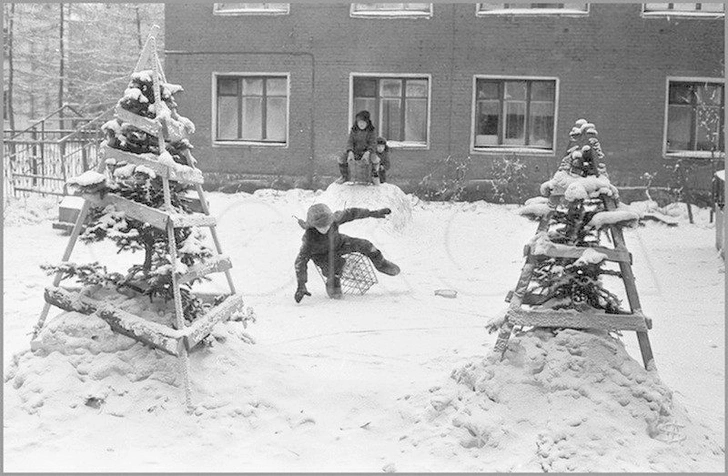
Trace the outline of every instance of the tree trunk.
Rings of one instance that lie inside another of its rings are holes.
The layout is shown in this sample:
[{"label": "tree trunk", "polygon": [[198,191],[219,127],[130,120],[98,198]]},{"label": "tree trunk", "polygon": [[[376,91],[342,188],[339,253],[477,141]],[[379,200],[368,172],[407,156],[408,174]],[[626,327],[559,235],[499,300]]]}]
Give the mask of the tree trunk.
[{"label": "tree trunk", "polygon": [[15,9],[15,3],[9,3],[9,14],[7,13],[8,24],[7,39],[7,48],[6,52],[8,61],[8,83],[7,96],[4,98],[6,102],[5,105],[8,123],[11,130],[15,130],[15,116],[13,106],[13,93],[14,73],[13,50],[13,28]]}]

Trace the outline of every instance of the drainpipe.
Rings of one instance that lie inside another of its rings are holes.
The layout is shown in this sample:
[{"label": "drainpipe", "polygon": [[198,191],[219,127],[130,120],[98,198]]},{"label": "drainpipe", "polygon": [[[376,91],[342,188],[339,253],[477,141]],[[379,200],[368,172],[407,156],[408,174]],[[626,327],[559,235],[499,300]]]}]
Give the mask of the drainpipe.
[{"label": "drainpipe", "polygon": [[164,55],[194,56],[201,55],[270,55],[293,56],[304,56],[309,57],[311,64],[311,90],[310,99],[312,120],[310,124],[310,161],[307,179],[310,188],[313,189],[313,181],[315,162],[315,123],[316,113],[315,90],[315,57],[313,53],[301,51],[288,52],[276,51],[235,51],[231,52],[223,51],[194,51],[167,50]]}]

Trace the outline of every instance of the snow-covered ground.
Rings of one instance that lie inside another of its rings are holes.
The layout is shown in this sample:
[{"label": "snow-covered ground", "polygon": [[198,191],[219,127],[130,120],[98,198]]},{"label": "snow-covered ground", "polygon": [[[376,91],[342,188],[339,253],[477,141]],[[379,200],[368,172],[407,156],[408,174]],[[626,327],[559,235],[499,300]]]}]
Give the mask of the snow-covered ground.
[{"label": "snow-covered ground", "polygon": [[[89,472],[335,471],[339,472],[514,471],[595,471],[724,472],[724,359],[724,266],[714,247],[714,226],[708,221],[708,210],[695,210],[696,224],[689,224],[684,204],[668,209],[681,220],[676,228],[653,222],[625,232],[644,312],[654,320],[649,334],[658,372],[650,375],[643,369],[635,334],[627,331],[618,339],[596,333],[565,330],[555,335],[542,329],[513,336],[505,361],[489,360],[495,337],[483,325],[505,309],[504,295],[515,286],[521,269],[523,245],[534,235],[536,224],[516,213],[516,207],[484,203],[431,203],[413,200],[411,221],[401,220],[401,229],[384,220],[367,219],[342,225],[342,233],[369,239],[404,270],[398,277],[383,276],[367,294],[330,301],[316,271],[309,264],[309,296],[296,305],[293,262],[303,233],[292,214],[301,217],[322,192],[261,190],[253,194],[208,194],[225,254],[232,256],[234,283],[258,317],[247,329],[234,322],[216,326],[214,343],[190,354],[194,413],[187,415],[175,359],[111,332],[101,319],[52,309],[37,352],[29,351],[29,335],[43,306],[43,288],[52,282],[38,266],[59,261],[69,238],[49,226],[58,211],[53,200],[34,198],[11,203],[4,216],[4,471]],[[72,261],[97,261],[121,272],[139,260],[103,243],[76,246]],[[458,291],[454,300],[434,294],[439,288]],[[217,278],[206,287],[226,291],[225,280]]]}]

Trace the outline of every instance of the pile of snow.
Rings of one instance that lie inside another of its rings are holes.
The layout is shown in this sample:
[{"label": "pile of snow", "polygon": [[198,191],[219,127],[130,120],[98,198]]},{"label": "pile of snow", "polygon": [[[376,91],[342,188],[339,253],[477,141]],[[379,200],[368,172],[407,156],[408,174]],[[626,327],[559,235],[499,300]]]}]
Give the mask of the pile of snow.
[{"label": "pile of snow", "polygon": [[553,178],[543,183],[540,188],[541,194],[545,196],[553,195],[563,195],[567,201],[571,201],[604,195],[618,198],[618,189],[614,187],[606,176],[591,176],[583,177],[569,173],[568,171],[560,170],[555,173]]},{"label": "pile of snow", "polygon": [[6,201],[3,209],[4,227],[26,225],[31,225],[50,222],[58,219],[58,207],[60,198],[56,196],[42,196],[37,194],[33,194],[26,197],[6,197]]},{"label": "pile of snow", "polygon": [[[5,376],[5,383],[12,385],[19,409],[29,414],[50,415],[62,414],[70,418],[85,411],[84,406],[98,409],[103,407],[103,412],[118,417],[145,414],[168,410],[180,411],[184,397],[183,383],[179,358],[149,347],[133,339],[112,331],[107,323],[98,317],[74,312],[64,312],[48,321],[30,350],[15,354]],[[225,376],[226,368],[210,364],[220,359],[244,353],[253,340],[245,331],[243,322],[229,321],[216,325],[207,343],[193,349],[189,357],[195,365],[206,366],[204,372],[194,368],[194,374],[224,382],[230,380]],[[160,300],[129,298],[117,293],[96,291],[93,297],[148,321],[169,326],[173,318],[168,304]],[[197,393],[196,398],[198,403],[202,400]]]},{"label": "pile of snow", "polygon": [[334,211],[349,208],[364,208],[372,210],[387,208],[391,209],[391,213],[381,225],[383,229],[394,232],[402,232],[412,220],[412,199],[397,186],[387,183],[369,186],[363,185],[333,183],[318,198],[318,202],[327,204]]},{"label": "pile of snow", "polygon": [[534,197],[525,201],[524,206],[518,209],[517,212],[520,215],[535,218],[539,218],[548,214],[551,209],[549,206],[549,200],[545,197]]},{"label": "pile of snow", "polygon": [[405,397],[416,409],[409,415],[414,424],[402,437],[411,444],[409,450],[449,456],[454,459],[480,458],[473,461],[472,470],[535,472],[585,472],[670,471],[680,467],[684,471],[705,471],[722,466],[723,452],[719,442],[710,439],[701,427],[690,424],[687,415],[673,402],[672,393],[662,382],[656,373],[647,371],[628,355],[622,343],[606,334],[567,329],[554,332],[542,328],[512,336],[503,360],[491,356],[481,361],[468,363],[452,372],[455,382],[414,397]]}]

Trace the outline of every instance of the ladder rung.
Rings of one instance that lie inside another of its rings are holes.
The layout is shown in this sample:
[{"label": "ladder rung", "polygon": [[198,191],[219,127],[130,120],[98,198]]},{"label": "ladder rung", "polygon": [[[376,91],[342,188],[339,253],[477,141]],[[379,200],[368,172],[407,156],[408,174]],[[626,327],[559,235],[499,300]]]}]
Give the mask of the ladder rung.
[{"label": "ladder rung", "polygon": [[157,136],[161,129],[161,125],[158,120],[143,117],[126,110],[120,106],[117,105],[115,109],[116,117],[123,122],[126,122],[137,128],[154,136]]},{"label": "ladder rung", "polygon": [[175,356],[180,356],[184,345],[184,336],[182,331],[176,330],[158,323],[147,320],[110,305],[106,304],[96,311],[96,315],[108,323],[113,330],[141,342]]},{"label": "ladder rung", "polygon": [[632,263],[632,254],[625,250],[615,249],[611,249],[599,246],[593,247],[582,247],[572,246],[555,243],[539,243],[539,252],[537,255],[531,246],[527,245],[524,250],[528,255],[535,256],[546,256],[556,258],[570,258],[577,259],[581,257],[585,250],[590,249],[606,255],[606,260],[615,262]]},{"label": "ladder rung", "polygon": [[206,313],[206,314],[197,320],[184,331],[184,338],[187,349],[191,349],[211,332],[212,327],[219,322],[230,319],[233,314],[242,310],[244,306],[242,296],[238,294],[234,294],[229,296],[220,304]]},{"label": "ladder rung", "polygon": [[217,255],[189,268],[188,272],[181,275],[178,281],[180,285],[198,278],[201,278],[209,274],[219,272],[223,272],[232,268],[232,264],[229,257],[222,255]]},{"label": "ladder rung", "polygon": [[540,310],[511,309],[507,313],[508,320],[515,325],[520,325],[540,327],[591,328],[609,330],[629,330],[646,332],[648,329],[645,316],[640,312],[629,314],[609,314],[602,312],[579,312],[575,310],[556,310],[552,309]]},{"label": "ladder rung", "polygon": [[206,226],[208,227],[212,227],[216,225],[216,219],[214,216],[197,213],[191,214],[172,214],[168,216],[175,228],[198,227]]},{"label": "ladder rung", "polygon": [[119,196],[109,192],[102,200],[96,195],[86,195],[85,197],[90,201],[93,206],[102,207],[109,205],[114,205],[117,210],[122,211],[131,218],[147,223],[156,228],[162,230],[166,230],[167,224],[170,218],[169,214],[159,210],[137,202]]},{"label": "ladder rung", "polygon": [[113,159],[119,162],[125,162],[134,164],[147,166],[157,174],[168,179],[189,184],[201,184],[205,182],[201,170],[180,164],[171,167],[158,161],[158,156],[152,153],[136,154],[112,148],[105,144],[101,148],[106,159]]}]

